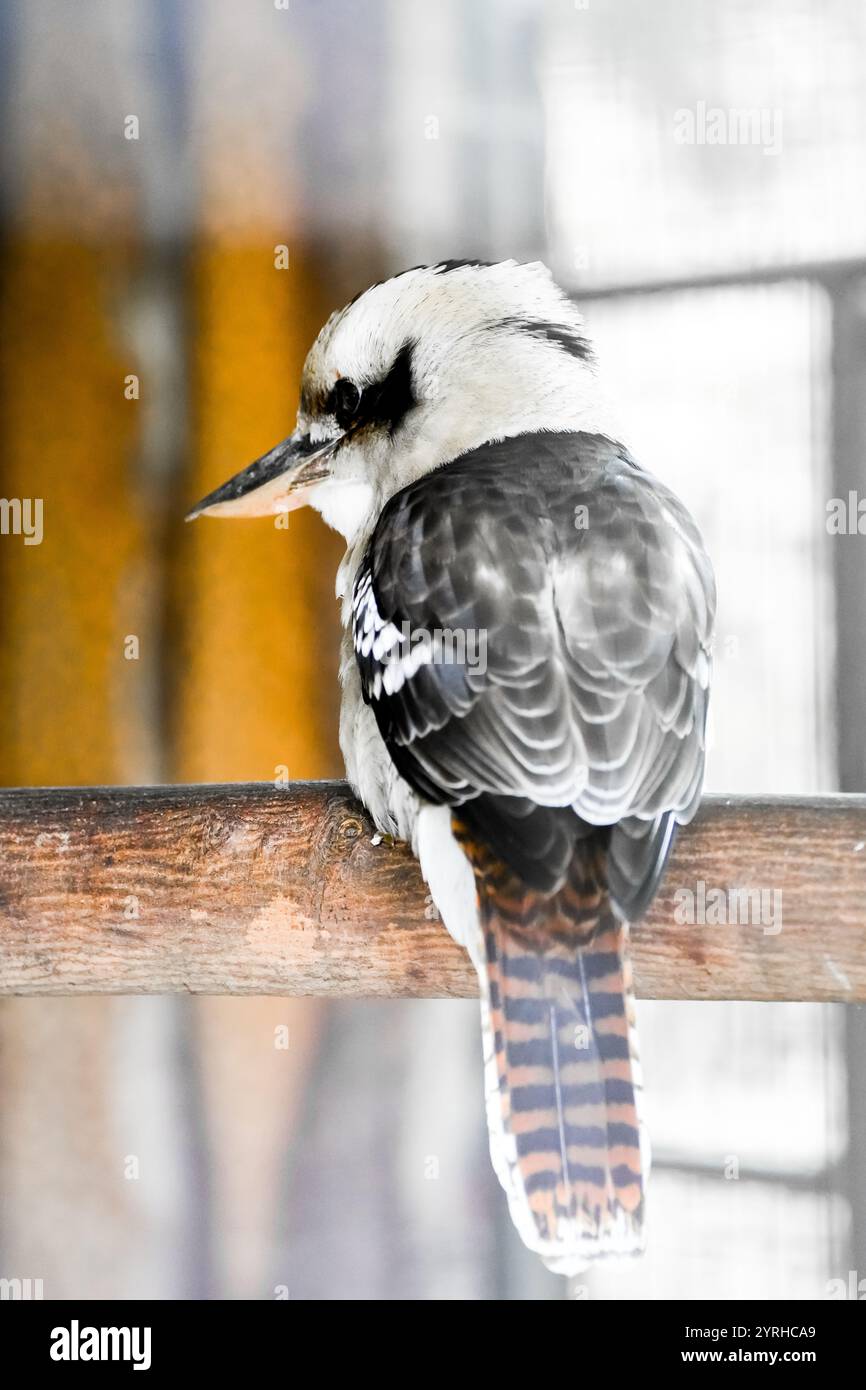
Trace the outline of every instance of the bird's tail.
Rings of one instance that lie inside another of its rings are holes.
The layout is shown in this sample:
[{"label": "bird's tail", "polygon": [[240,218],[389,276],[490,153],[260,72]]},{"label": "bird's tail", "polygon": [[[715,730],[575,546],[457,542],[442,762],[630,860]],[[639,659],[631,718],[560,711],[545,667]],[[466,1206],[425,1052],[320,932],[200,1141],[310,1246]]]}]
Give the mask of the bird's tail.
[{"label": "bird's tail", "polygon": [[474,868],[483,943],[475,958],[480,980],[488,1123],[493,1164],[508,1198],[512,1218],[525,1244],[561,1274],[576,1273],[598,1255],[635,1253],[643,1249],[642,1218],[645,1169],[639,1111],[640,1082],[626,925],[615,917],[605,888],[603,855],[579,843],[568,880],[556,894],[544,895],[525,886],[457,823],[453,827]]}]

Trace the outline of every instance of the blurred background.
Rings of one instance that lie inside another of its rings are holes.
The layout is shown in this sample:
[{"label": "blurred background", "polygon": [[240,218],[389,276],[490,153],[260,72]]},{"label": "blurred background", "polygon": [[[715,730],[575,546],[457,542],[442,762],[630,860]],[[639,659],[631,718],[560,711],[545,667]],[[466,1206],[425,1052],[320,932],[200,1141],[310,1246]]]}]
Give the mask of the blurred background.
[{"label": "blurred background", "polygon": [[[729,792],[866,791],[866,540],[827,532],[827,501],[866,487],[866,8],[854,0],[260,0],[6,0],[0,11],[0,123],[4,132],[0,314],[0,496],[44,499],[43,543],[0,535],[0,783],[8,785],[174,782],[338,776],[335,571],[342,544],[315,518],[183,527],[184,508],[292,429],[303,355],[324,316],[369,282],[414,264],[450,257],[545,259],[583,305],[635,455],[679,492],[700,522],[716,565],[721,596],[709,788]],[[5,999],[0,1007],[0,1276],[43,1279],[45,1297],[562,1299],[570,1291],[519,1247],[487,1159],[476,1004],[472,1001],[334,1002],[274,999]],[[812,1005],[642,1003],[640,1017],[655,1168],[646,1259],[591,1272],[572,1297],[794,1299],[826,1296],[829,1280],[866,1276],[866,1026],[862,1010]]]}]

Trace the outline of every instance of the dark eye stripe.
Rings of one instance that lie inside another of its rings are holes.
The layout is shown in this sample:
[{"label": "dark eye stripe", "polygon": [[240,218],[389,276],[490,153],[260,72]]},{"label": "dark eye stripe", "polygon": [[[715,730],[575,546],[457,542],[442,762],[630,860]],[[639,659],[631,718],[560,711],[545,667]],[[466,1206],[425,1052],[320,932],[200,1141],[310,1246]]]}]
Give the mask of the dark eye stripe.
[{"label": "dark eye stripe", "polygon": [[414,343],[410,340],[401,348],[385,377],[364,392],[361,409],[361,417],[365,423],[384,427],[393,434],[409,410],[417,404],[412,373]]},{"label": "dark eye stripe", "polygon": [[360,390],[356,384],[346,378],[339,379],[332,388],[325,406],[325,412],[334,415],[341,430],[369,425],[384,426],[393,434],[407,412],[417,403],[412,377],[412,360],[414,343],[410,341],[403,346],[383,379]]}]

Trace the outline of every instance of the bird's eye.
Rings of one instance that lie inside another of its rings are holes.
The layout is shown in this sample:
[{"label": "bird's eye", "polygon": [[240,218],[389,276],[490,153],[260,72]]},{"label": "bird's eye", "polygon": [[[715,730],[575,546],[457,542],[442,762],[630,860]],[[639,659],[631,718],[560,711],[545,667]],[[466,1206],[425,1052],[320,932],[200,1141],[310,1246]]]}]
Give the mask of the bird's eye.
[{"label": "bird's eye", "polygon": [[361,399],[361,390],[350,380],[341,377],[334,385],[331,396],[332,411],[340,428],[346,429],[356,417]]}]

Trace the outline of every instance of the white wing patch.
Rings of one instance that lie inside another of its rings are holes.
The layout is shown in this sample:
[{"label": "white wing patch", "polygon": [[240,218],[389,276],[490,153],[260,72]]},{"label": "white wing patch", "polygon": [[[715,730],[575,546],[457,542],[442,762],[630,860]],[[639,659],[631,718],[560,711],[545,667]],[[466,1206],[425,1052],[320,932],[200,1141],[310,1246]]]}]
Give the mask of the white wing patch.
[{"label": "white wing patch", "polygon": [[[383,691],[389,695],[397,693],[422,665],[435,661],[435,645],[426,639],[426,634],[419,634],[420,641],[413,641],[407,626],[403,632],[391,621],[383,619],[378,610],[372,586],[372,577],[368,570],[359,580],[353,596],[353,642],[356,653],[363,658],[371,657],[381,667],[374,672],[370,693],[373,699],[378,699]],[[394,650],[398,646],[402,649],[399,653]]]}]

